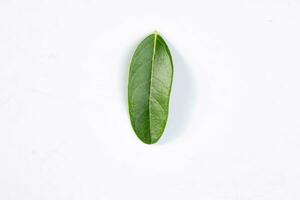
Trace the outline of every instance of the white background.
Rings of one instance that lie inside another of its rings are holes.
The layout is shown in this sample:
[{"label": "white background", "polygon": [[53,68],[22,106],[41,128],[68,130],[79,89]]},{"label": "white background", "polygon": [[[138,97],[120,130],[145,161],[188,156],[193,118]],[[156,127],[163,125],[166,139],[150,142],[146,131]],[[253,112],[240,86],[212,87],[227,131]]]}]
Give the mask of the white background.
[{"label": "white background", "polygon": [[[26,0],[0,0],[0,200],[118,200],[122,199],[141,200],[167,199],[182,200],[300,200],[300,77],[300,2],[296,0],[214,0],[210,1],[140,0],[117,1],[113,0]],[[137,44],[154,30],[158,30],[168,43],[174,58],[174,82],[171,99],[169,119],[165,133],[156,145],[145,145],[138,140],[131,128],[127,108],[127,78],[130,59]]]}]

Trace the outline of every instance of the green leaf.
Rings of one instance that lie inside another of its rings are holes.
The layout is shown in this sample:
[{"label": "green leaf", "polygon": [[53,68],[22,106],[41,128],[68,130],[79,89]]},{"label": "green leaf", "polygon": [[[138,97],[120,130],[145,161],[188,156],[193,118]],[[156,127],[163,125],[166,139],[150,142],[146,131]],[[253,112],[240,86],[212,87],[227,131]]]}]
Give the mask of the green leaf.
[{"label": "green leaf", "polygon": [[169,100],[173,75],[173,64],[171,55],[168,46],[160,35],[156,32],[147,37],[140,43],[135,52],[131,61],[129,76],[128,91],[128,101],[131,124],[136,134],[140,140],[147,144],[152,144],[158,141],[162,135],[166,125],[169,111]]}]

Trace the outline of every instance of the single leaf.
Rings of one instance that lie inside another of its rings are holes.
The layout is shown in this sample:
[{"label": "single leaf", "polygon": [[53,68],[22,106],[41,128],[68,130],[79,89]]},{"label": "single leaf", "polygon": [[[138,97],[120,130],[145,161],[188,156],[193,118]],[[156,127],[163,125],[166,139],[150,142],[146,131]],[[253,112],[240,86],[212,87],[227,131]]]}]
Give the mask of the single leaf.
[{"label": "single leaf", "polygon": [[169,100],[173,75],[173,64],[171,55],[168,46],[160,35],[156,32],[155,32],[144,39],[137,48],[132,58],[129,72],[128,95],[129,112],[130,116],[131,124],[136,134],[140,140],[147,144],[152,144],[158,141],[162,135],[166,125],[168,116],[169,106]]}]

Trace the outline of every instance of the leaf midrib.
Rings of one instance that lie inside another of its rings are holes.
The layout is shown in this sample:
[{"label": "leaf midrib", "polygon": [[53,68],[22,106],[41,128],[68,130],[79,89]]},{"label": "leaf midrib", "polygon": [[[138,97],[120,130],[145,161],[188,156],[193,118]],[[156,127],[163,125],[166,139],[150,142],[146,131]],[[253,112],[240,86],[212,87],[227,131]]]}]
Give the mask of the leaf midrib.
[{"label": "leaf midrib", "polygon": [[156,50],[157,36],[158,34],[155,30],[154,34],[153,47],[153,53],[151,62],[151,66],[150,83],[149,100],[148,99],[149,115],[149,135],[150,143],[152,142],[151,133],[151,104],[150,100],[152,95],[151,93],[152,83],[153,69]]}]

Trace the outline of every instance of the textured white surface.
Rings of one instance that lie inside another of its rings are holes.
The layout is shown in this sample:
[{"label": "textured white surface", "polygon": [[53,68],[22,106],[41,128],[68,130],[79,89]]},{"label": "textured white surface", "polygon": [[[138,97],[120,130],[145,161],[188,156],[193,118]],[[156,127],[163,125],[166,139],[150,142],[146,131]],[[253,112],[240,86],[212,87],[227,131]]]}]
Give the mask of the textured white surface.
[{"label": "textured white surface", "polygon": [[[252,1],[228,0],[196,1],[152,0],[105,1],[91,0],[39,0],[0,0],[0,200],[117,200],[121,199],[144,200],[162,199],[217,200],[300,200],[300,102],[300,2],[295,0],[256,0]],[[130,126],[126,101],[127,74],[130,58],[138,42],[154,30],[158,30],[167,40],[174,56],[175,72],[169,121],[165,134],[158,144],[150,146],[142,144],[135,136]]]}]

